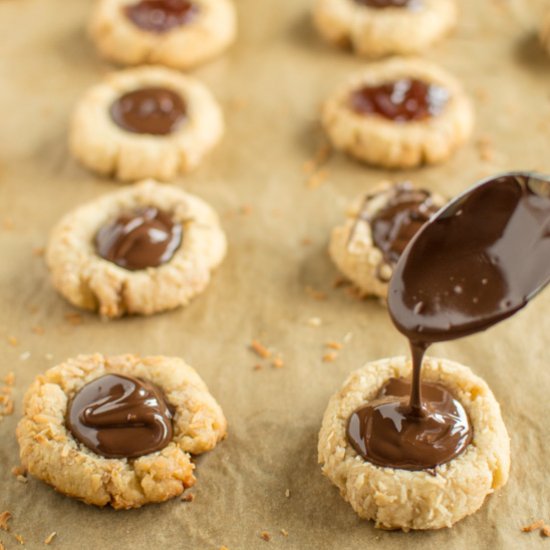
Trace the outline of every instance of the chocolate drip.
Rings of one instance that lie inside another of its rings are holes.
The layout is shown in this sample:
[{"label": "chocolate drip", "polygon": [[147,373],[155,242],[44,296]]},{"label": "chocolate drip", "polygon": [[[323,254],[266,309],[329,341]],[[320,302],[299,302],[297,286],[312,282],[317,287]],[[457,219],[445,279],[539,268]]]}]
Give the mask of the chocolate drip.
[{"label": "chocolate drip", "polygon": [[97,379],[84,386],[74,397],[68,406],[67,427],[76,439],[97,454],[109,458],[134,458],[158,451],[167,446],[173,435],[172,419],[173,415],[161,389],[151,382],[132,377],[115,374],[108,374]]},{"label": "chocolate drip", "polygon": [[199,12],[199,8],[197,4],[187,0],[142,0],[136,3],[128,5],[124,10],[128,19],[138,27],[146,31],[161,34],[190,23],[195,19]]},{"label": "chocolate drip", "polygon": [[180,94],[174,92],[168,89],[159,87],[150,87],[129,92],[120,97],[111,105],[110,114],[113,121],[121,128],[132,133],[156,135],[167,135],[177,130],[186,119],[187,115],[186,105]]},{"label": "chocolate drip", "polygon": [[389,82],[376,86],[365,85],[352,93],[350,99],[350,106],[358,115],[377,115],[396,122],[406,122],[421,121],[441,114],[450,99],[449,92],[444,88],[436,84],[429,84],[417,79],[404,78],[393,82]]},{"label": "chocolate drip", "polygon": [[424,400],[419,411],[414,411],[409,405],[409,396],[414,385],[408,380],[392,378],[386,383],[374,401],[354,412],[348,421],[347,436],[351,445],[362,457],[375,465],[410,470],[428,470],[448,462],[463,452],[472,440],[472,432],[469,419],[463,407],[442,384],[423,382],[422,389]]},{"label": "chocolate drip", "polygon": [[170,261],[181,244],[183,231],[182,225],[173,221],[172,217],[167,213],[152,206],[121,214],[118,218],[102,227],[98,232],[95,239],[96,248],[99,256],[123,268],[134,271],[162,265]]},{"label": "chocolate drip", "polygon": [[384,207],[368,220],[371,226],[373,241],[376,247],[382,251],[385,261],[392,266],[396,264],[407,245],[420,229],[439,209],[433,202],[430,192],[423,190],[417,190],[409,183],[401,183],[393,187],[393,195]]}]

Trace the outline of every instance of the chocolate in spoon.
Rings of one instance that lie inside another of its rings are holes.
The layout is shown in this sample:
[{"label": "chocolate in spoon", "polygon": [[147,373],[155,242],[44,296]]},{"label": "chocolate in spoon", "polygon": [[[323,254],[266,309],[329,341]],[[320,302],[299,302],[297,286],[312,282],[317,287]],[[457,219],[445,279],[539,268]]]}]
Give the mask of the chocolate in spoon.
[{"label": "chocolate in spoon", "polygon": [[[482,331],[509,317],[525,306],[550,280],[550,177],[524,172],[504,174],[481,182],[445,206],[420,230],[404,251],[393,273],[388,295],[388,306],[393,323],[410,341],[413,360],[413,375],[410,398],[382,397],[352,415],[348,427],[349,442],[367,459],[384,466],[421,470],[432,468],[457,456],[465,449],[472,437],[469,422],[458,401],[444,411],[437,403],[422,400],[421,367],[424,353],[431,343],[455,339]],[[381,448],[381,441],[392,443]]]}]

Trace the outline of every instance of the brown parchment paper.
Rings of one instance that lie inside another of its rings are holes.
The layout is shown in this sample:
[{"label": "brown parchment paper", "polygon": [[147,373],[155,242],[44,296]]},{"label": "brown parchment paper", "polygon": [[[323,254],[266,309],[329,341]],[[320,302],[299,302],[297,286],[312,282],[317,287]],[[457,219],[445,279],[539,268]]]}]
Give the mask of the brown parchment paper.
[{"label": "brown parchment paper", "polygon": [[[11,533],[0,532],[0,541],[9,549],[20,547],[13,534],[22,534],[27,548],[43,548],[46,536],[57,531],[52,547],[67,549],[246,549],[499,549],[538,548],[550,544],[536,533],[522,534],[519,527],[541,517],[550,524],[549,454],[550,372],[548,357],[550,294],[543,294],[523,313],[482,335],[435,347],[431,353],[463,362],[488,381],[500,402],[512,442],[513,464],[509,485],[488,500],[480,512],[445,531],[409,534],[380,532],[358,517],[321,474],[316,459],[317,434],[328,397],[339,388],[347,374],[369,360],[406,353],[406,343],[392,326],[385,309],[374,301],[360,301],[331,285],[337,274],[325,253],[329,231],[341,218],[348,201],[389,175],[335,154],[310,189],[302,166],[325,143],[317,122],[318,103],[348,74],[364,62],[321,43],[310,23],[311,0],[237,0],[240,28],[238,43],[222,58],[195,72],[221,100],[227,116],[227,134],[222,144],[195,173],[175,183],[210,201],[220,213],[230,242],[229,255],[207,291],[186,309],[150,318],[132,318],[106,324],[93,315],[71,316],[75,311],[52,290],[39,248],[45,245],[48,231],[63,213],[84,201],[116,189],[120,184],[100,179],[80,168],[69,156],[66,143],[69,116],[77,98],[111,68],[98,58],[84,31],[91,0],[0,0],[0,376],[16,372],[16,412],[0,423],[0,509],[12,512]],[[128,512],[95,509],[60,495],[37,480],[19,483],[9,471],[19,462],[15,432],[24,391],[36,375],[69,356],[92,352],[178,355],[195,365],[224,409],[230,424],[229,439],[198,461],[198,479],[192,504],[177,500]],[[444,166],[390,175],[394,179],[406,178],[450,196],[459,192],[480,177],[508,169],[550,170],[550,59],[540,49],[533,33],[541,18],[544,0],[461,0],[462,14],[457,32],[426,55],[458,75],[475,100],[478,122],[474,141]],[[285,365],[279,370],[258,359],[247,347],[255,337],[281,355]],[[334,362],[322,362],[326,340],[341,341],[353,335]],[[321,327],[307,324],[313,316],[322,320]],[[259,538],[262,530],[271,534],[270,543]],[[310,290],[325,292],[326,300]]]}]

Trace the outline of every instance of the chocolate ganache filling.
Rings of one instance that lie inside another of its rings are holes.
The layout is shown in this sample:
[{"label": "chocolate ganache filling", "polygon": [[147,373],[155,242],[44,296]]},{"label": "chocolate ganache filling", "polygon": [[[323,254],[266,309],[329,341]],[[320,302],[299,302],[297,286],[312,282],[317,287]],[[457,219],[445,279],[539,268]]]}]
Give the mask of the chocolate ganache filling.
[{"label": "chocolate ganache filling", "polygon": [[448,103],[450,96],[446,88],[436,84],[430,84],[418,79],[403,78],[396,81],[384,83],[376,86],[365,85],[351,93],[350,104],[353,111],[360,115],[377,115],[395,122],[406,122],[421,121],[441,114]]},{"label": "chocolate ganache filling", "polygon": [[190,23],[195,19],[199,12],[199,6],[193,2],[186,0],[142,0],[136,3],[128,5],[125,9],[125,13],[128,19],[138,27],[146,31],[161,34]]},{"label": "chocolate ganache filling", "polygon": [[69,404],[67,418],[67,426],[76,439],[97,454],[109,458],[134,458],[158,451],[167,446],[173,437],[172,412],[161,389],[151,382],[137,378],[115,374],[108,374],[90,382],[77,393]]},{"label": "chocolate ganache filling", "polygon": [[425,351],[432,343],[451,340],[480,332],[509,317],[524,307],[550,280],[550,177],[526,173],[510,173],[484,181],[454,200],[423,226],[402,254],[391,279],[388,297],[388,306],[394,325],[409,339],[413,362],[413,371],[409,399],[387,397],[396,391],[390,388],[384,395],[352,414],[348,426],[348,438],[352,446],[367,460],[379,465],[417,470],[430,469],[451,460],[463,452],[472,436],[472,429],[457,401],[451,406],[448,396],[442,400],[434,396],[428,384],[421,383],[421,368]]},{"label": "chocolate ganache filling", "polygon": [[368,220],[371,227],[373,241],[376,247],[382,251],[385,261],[391,265],[395,265],[408,244],[421,228],[440,208],[433,203],[431,192],[420,189],[415,189],[410,183],[406,182],[395,185],[393,189],[393,194],[384,207]]},{"label": "chocolate ganache filling", "polygon": [[181,246],[183,231],[182,225],[174,221],[169,214],[157,208],[147,207],[123,213],[116,219],[103,226],[98,232],[95,239],[96,250],[100,257],[130,271],[135,271],[160,266],[171,260],[177,250]]},{"label": "chocolate ganache filling", "polygon": [[170,134],[177,130],[187,118],[187,109],[184,101],[180,94],[162,87],[151,87],[136,90],[126,93],[113,102],[110,109],[110,114],[113,121],[121,128],[132,133],[156,135],[162,136]]},{"label": "chocolate ganache filling", "polygon": [[[423,406],[426,413],[412,422],[409,419],[409,398],[411,391],[411,382],[407,380],[392,378],[383,386],[375,402],[354,412],[348,421],[348,436],[350,443],[358,453],[376,465],[411,470],[430,469],[446,462],[463,452],[472,439],[472,432],[468,416],[461,403],[441,384],[426,382],[422,384]],[[453,455],[449,456],[449,449],[454,449]]]}]

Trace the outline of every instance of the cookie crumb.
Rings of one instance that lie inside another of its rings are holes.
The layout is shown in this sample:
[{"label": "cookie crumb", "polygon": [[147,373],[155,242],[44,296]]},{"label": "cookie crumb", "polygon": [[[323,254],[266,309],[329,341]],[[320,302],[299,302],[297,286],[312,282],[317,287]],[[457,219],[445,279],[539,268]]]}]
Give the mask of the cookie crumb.
[{"label": "cookie crumb", "polygon": [[322,321],[321,318],[317,317],[311,317],[307,322],[308,325],[314,327],[318,327],[322,325]]},{"label": "cookie crumb", "polygon": [[311,189],[315,188],[322,184],[328,178],[328,172],[323,167],[330,159],[332,152],[332,147],[327,143],[323,143],[318,149],[314,155],[314,157],[304,162],[303,167],[303,171],[308,177],[306,181],[307,187]]},{"label": "cookie crumb", "polygon": [[277,369],[283,368],[284,366],[284,362],[282,358],[280,357],[276,357],[272,362],[272,366]]},{"label": "cookie crumb", "polygon": [[319,301],[323,301],[327,299],[327,295],[325,292],[317,290],[310,286],[306,286],[305,290],[308,295],[312,298]]},{"label": "cookie crumb", "polygon": [[185,502],[190,503],[194,501],[195,497],[196,496],[192,493],[187,493],[189,494],[184,494],[181,498],[182,501]]},{"label": "cookie crumb", "polygon": [[335,290],[336,289],[349,286],[351,283],[348,279],[342,276],[337,276],[333,281],[332,286]]},{"label": "cookie crumb", "polygon": [[49,545],[50,545],[55,537],[56,537],[57,533],[54,531],[44,540],[44,544]]},{"label": "cookie crumb", "polygon": [[480,137],[477,141],[476,145],[478,150],[479,156],[481,161],[489,162],[494,159],[494,150],[491,139],[485,135],[484,137]]},{"label": "cookie crumb", "polygon": [[343,345],[340,343],[336,341],[329,341],[324,345],[329,348],[335,350],[339,351],[339,350],[343,349]]},{"label": "cookie crumb", "polygon": [[0,421],[6,416],[13,414],[14,410],[14,402],[12,396],[13,386],[15,382],[15,376],[13,372],[9,372],[4,378],[4,385],[0,386]]},{"label": "cookie crumb", "polygon": [[21,465],[17,466],[14,466],[11,471],[12,475],[14,475],[16,477],[21,476],[25,476],[27,473],[27,471],[25,467]]},{"label": "cookie crumb", "polygon": [[315,189],[324,183],[328,178],[328,170],[320,170],[315,172],[308,178],[307,183],[307,187],[310,189]]},{"label": "cookie crumb", "polygon": [[280,529],[281,534],[285,537],[288,537],[288,531],[284,529]]},{"label": "cookie crumb", "polygon": [[541,531],[541,534],[545,537],[550,537],[550,525],[544,525]]},{"label": "cookie crumb", "polygon": [[262,531],[260,534],[260,538],[265,541],[268,542],[271,540],[271,535],[266,531]]},{"label": "cookie crumb", "polygon": [[18,339],[14,336],[8,336],[8,342],[12,347],[16,347],[20,344],[19,343]]},{"label": "cookie crumb", "polygon": [[19,534],[14,534],[14,537],[20,545],[24,545],[25,543],[23,536]]},{"label": "cookie crumb", "polygon": [[83,318],[81,314],[77,312],[67,312],[69,313],[65,313],[64,317],[66,321],[68,321],[71,325],[76,326],[80,326],[83,322]]},{"label": "cookie crumb", "polygon": [[531,532],[540,529],[544,527],[544,520],[540,519],[528,525],[524,526],[521,528],[522,532]]},{"label": "cookie crumb", "polygon": [[286,498],[290,498],[291,492],[290,493],[290,489],[287,488],[285,492],[285,496]]},{"label": "cookie crumb", "polygon": [[271,351],[261,343],[257,340],[253,340],[250,346],[251,349],[260,357],[265,359],[271,357]]},{"label": "cookie crumb", "polygon": [[329,352],[323,355],[323,362],[333,362],[337,359],[338,355],[337,353],[333,352]]},{"label": "cookie crumb", "polygon": [[9,523],[8,523],[12,517],[12,515],[9,511],[5,511],[1,513],[0,514],[0,530],[2,530],[8,532],[9,530]]}]

